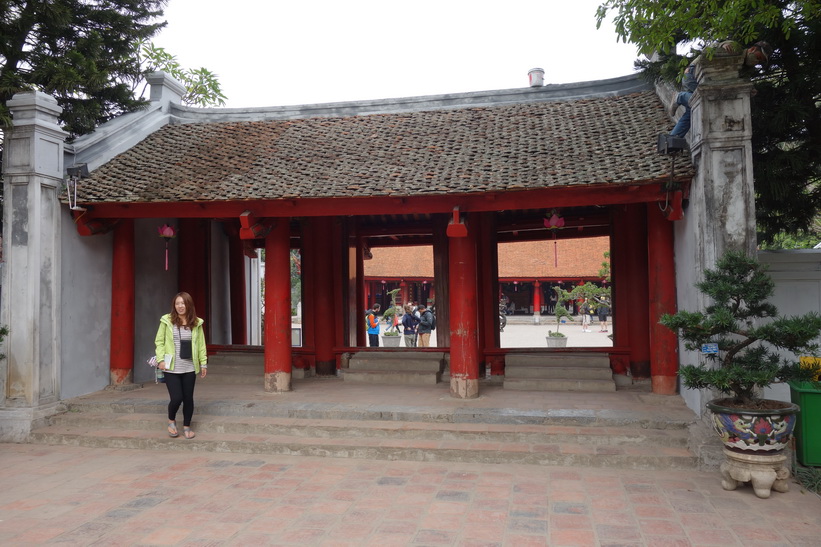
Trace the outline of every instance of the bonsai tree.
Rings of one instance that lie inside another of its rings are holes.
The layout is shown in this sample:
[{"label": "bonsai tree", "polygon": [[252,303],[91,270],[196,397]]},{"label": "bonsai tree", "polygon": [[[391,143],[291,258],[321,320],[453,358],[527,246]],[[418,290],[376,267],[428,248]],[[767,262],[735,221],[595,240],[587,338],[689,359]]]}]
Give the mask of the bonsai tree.
[{"label": "bonsai tree", "polygon": [[548,329],[548,336],[555,337],[565,337],[564,333],[559,333],[559,329],[562,319],[565,318],[570,321],[573,321],[573,317],[564,305],[563,303],[573,299],[571,293],[558,286],[553,288],[557,295],[557,303],[554,310],[557,325],[557,329],[555,332]]},{"label": "bonsai tree", "polygon": [[555,307],[555,314],[557,325],[557,329],[555,332],[548,329],[548,336],[557,337],[565,337],[564,334],[559,332],[559,327],[561,323],[562,318],[566,318],[571,321],[573,320],[572,316],[566,308],[561,304],[557,304]]},{"label": "bonsai tree", "polygon": [[779,317],[776,307],[766,301],[774,292],[774,283],[766,272],[766,267],[744,253],[730,251],[717,262],[716,269],[704,271],[704,280],[696,284],[697,288],[712,300],[704,312],[681,311],[663,316],[659,322],[678,333],[688,350],[701,350],[703,344],[717,343],[718,353],[706,353],[705,357],[714,366],[688,365],[681,367],[679,373],[685,386],[689,388],[709,388],[730,396],[723,404],[741,408],[766,408],[767,404],[758,397],[759,390],[777,381],[796,380],[811,380],[818,367],[802,367],[797,360],[782,359],[775,350],[783,349],[797,355],[814,353],[818,347],[814,342],[821,332],[821,316],[813,312],[801,316]]},{"label": "bonsai tree", "polygon": [[385,336],[397,336],[400,334],[396,323],[394,319],[398,312],[396,301],[397,294],[401,291],[401,287],[388,292],[391,299],[391,306],[384,311],[383,315],[383,319],[387,322],[389,326],[383,334]]}]

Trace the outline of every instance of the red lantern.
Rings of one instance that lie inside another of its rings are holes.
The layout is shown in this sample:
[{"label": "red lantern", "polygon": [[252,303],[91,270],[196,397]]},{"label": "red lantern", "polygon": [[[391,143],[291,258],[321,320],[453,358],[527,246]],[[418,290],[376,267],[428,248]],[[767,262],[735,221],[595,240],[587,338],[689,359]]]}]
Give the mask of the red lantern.
[{"label": "red lantern", "polygon": [[554,266],[557,267],[558,263],[557,245],[556,238],[556,231],[564,227],[565,226],[565,222],[564,218],[559,216],[558,212],[554,208],[550,217],[545,216],[543,225],[553,232],[554,246]]},{"label": "red lantern", "polygon": [[169,241],[175,237],[176,237],[176,231],[174,227],[166,224],[158,227],[158,233],[159,237],[165,239],[165,270],[168,271],[168,251]]}]

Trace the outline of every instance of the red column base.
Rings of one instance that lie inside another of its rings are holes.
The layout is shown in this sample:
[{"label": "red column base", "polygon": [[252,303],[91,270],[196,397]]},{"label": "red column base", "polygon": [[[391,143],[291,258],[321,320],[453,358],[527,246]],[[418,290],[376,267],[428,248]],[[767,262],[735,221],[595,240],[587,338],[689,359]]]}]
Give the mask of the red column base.
[{"label": "red column base", "polygon": [[656,375],[651,378],[652,391],[654,394],[671,395],[675,395],[677,392],[677,376],[660,376]]},{"label": "red column base", "polygon": [[109,369],[110,375],[110,385],[115,386],[120,386],[129,384],[133,383],[133,370],[131,369],[111,368],[113,369]]}]

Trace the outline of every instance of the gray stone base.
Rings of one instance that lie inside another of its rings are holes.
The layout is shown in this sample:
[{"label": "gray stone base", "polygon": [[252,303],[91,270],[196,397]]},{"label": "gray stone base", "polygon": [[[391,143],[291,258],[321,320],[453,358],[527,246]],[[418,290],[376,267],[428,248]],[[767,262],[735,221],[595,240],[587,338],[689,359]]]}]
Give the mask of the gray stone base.
[{"label": "gray stone base", "polygon": [[52,403],[36,408],[12,408],[0,409],[0,442],[26,442],[31,431],[47,425],[48,418],[58,413],[65,411],[65,406],[61,403]]}]

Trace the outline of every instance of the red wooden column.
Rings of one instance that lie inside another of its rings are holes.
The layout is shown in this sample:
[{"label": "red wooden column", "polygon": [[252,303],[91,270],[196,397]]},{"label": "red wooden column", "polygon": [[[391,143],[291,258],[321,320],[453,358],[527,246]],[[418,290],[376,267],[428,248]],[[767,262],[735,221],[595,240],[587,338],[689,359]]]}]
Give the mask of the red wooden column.
[{"label": "red wooden column", "polygon": [[[619,205],[611,208],[611,263],[612,295],[612,324],[614,347],[624,348],[629,346],[629,333],[632,328],[630,321],[630,310],[628,286],[627,279],[629,270],[627,266],[627,239],[624,234],[624,227],[625,206]],[[611,367],[614,374],[627,379],[629,374],[630,362],[629,355],[613,354],[611,358]]]},{"label": "red wooden column", "polygon": [[677,375],[678,369],[677,338],[675,333],[658,322],[663,314],[676,312],[676,295],[673,223],[666,219],[656,204],[647,204],[648,241],[650,352],[651,384],[654,393],[671,395],[677,393]]},{"label": "red wooden column", "polygon": [[476,251],[477,227],[473,225],[466,234],[460,235],[459,230],[453,231],[451,224],[448,228],[449,242],[449,269],[450,281],[449,290],[450,362],[450,393],[453,398],[476,398],[479,394],[479,373],[480,355],[478,343],[478,316],[476,307],[480,300],[477,289],[477,255]]},{"label": "red wooden column", "polygon": [[353,345],[361,347],[365,347],[365,341],[367,337],[365,330],[365,312],[368,308],[368,304],[367,300],[368,290],[365,284],[365,244],[361,237],[356,237],[355,259],[356,265],[356,298],[355,302],[356,306],[354,322],[354,336]]},{"label": "red wooden column", "polygon": [[630,349],[630,367],[633,378],[650,378],[650,339],[649,310],[647,305],[648,275],[646,207],[642,204],[630,204],[625,206],[625,214],[623,218],[625,246],[621,248],[627,260],[622,273],[626,274],[626,279],[620,279],[619,283],[627,283],[627,301],[618,305],[629,305],[628,318],[631,327],[628,333]]},{"label": "red wooden column", "polygon": [[203,219],[179,219],[179,249],[178,286],[180,291],[188,292],[192,297],[198,316],[205,320],[206,340],[210,340],[210,278],[209,248],[210,236],[210,221]]},{"label": "red wooden column", "polygon": [[404,305],[408,303],[408,288],[407,284],[404,279],[400,281],[400,286],[401,292],[400,290],[401,298],[401,304],[403,308],[405,306]]},{"label": "red wooden column", "polygon": [[539,317],[541,314],[541,284],[537,279],[533,284],[533,296],[532,303],[534,311],[534,317]]},{"label": "red wooden column", "polygon": [[290,230],[288,218],[278,218],[275,225],[265,238],[265,278],[264,355],[265,365],[264,386],[265,392],[282,392],[291,390],[292,362],[291,334],[290,285]]},{"label": "red wooden column", "polygon": [[244,345],[248,343],[246,318],[247,314],[246,301],[245,255],[243,249],[243,242],[239,237],[238,230],[229,230],[229,257],[231,336],[232,344]]},{"label": "red wooden column", "polygon": [[315,217],[310,219],[308,230],[311,236],[306,243],[314,248],[308,253],[312,259],[309,266],[312,270],[312,284],[308,289],[314,296],[309,309],[302,316],[313,324],[316,371],[317,375],[334,375],[336,371],[335,355],[333,350],[338,331],[334,330],[341,327],[340,321],[330,319],[339,317],[339,311],[334,309],[339,303],[339,292],[335,292],[334,285],[339,270],[335,268],[334,255],[338,240],[335,236],[333,219],[329,217]]},{"label": "red wooden column", "polygon": [[[471,216],[472,222],[476,215],[482,220],[477,235],[478,291],[480,295],[492,295],[488,298],[480,298],[477,302],[479,313],[479,346],[485,367],[490,366],[491,374],[500,375],[504,372],[504,358],[492,351],[500,348],[500,339],[498,307],[498,298],[493,296],[499,292],[498,273],[498,254],[496,212],[485,212]],[[480,367],[480,374],[487,371]],[[495,354],[488,356],[488,351]]]},{"label": "red wooden column", "polygon": [[122,219],[114,229],[113,240],[111,314],[110,343],[110,384],[115,386],[133,383],[135,305],[135,260],[134,223],[132,219]]}]

